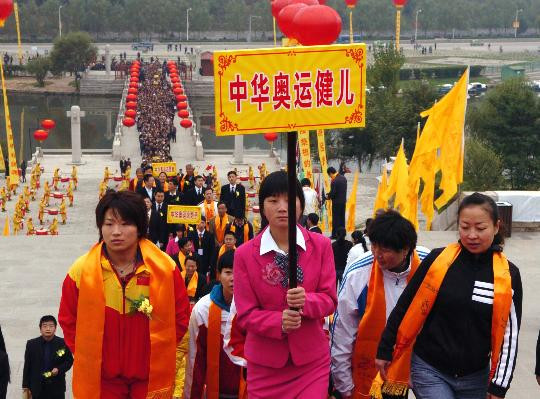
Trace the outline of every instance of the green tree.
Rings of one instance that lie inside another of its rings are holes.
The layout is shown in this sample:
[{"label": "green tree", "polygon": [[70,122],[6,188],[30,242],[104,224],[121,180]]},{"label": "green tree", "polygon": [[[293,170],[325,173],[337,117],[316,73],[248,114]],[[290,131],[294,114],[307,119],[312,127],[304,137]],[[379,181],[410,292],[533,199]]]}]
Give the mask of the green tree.
[{"label": "green tree", "polygon": [[45,80],[46,76],[50,69],[51,63],[49,57],[38,57],[29,61],[26,66],[27,71],[36,77],[37,82],[40,87],[45,87]]},{"label": "green tree", "polygon": [[491,147],[488,143],[475,137],[468,137],[465,142],[464,179],[461,188],[466,191],[477,191],[500,190],[505,188],[505,181],[503,175],[503,166],[502,159]]},{"label": "green tree", "polygon": [[382,89],[393,94],[397,92],[397,86],[399,79],[399,71],[404,64],[405,60],[405,56],[396,50],[393,44],[386,46],[378,46],[374,47],[373,56],[374,54],[374,63],[368,67],[367,74],[368,83],[373,89],[375,91]]},{"label": "green tree", "polygon": [[56,74],[62,72],[69,72],[74,73],[82,71],[93,61],[95,61],[97,54],[97,49],[93,44],[89,35],[84,32],[70,32],[70,33],[55,40],[53,48],[50,54],[51,64],[51,71]]},{"label": "green tree", "polygon": [[538,189],[540,182],[540,104],[536,95],[525,80],[519,79],[513,79],[502,83],[489,92],[484,100],[470,108],[467,118],[468,125],[472,132],[489,143],[497,153],[501,154],[504,170],[504,175],[508,177],[510,188],[515,189]]}]

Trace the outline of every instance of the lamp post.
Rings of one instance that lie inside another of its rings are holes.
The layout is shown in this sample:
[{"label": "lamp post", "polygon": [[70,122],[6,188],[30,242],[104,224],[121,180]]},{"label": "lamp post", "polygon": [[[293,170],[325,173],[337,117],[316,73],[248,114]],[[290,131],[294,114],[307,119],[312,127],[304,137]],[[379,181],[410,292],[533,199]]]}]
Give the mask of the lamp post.
[{"label": "lamp post", "polygon": [[519,13],[523,12],[523,9],[516,9],[516,14],[514,24],[515,34],[515,38],[517,38],[517,35],[519,27]]},{"label": "lamp post", "polygon": [[415,28],[415,38],[414,43],[415,41],[415,48],[416,46],[417,39],[418,27],[418,16],[422,11],[422,9],[420,9],[416,11]]},{"label": "lamp post", "polygon": [[255,18],[261,18],[260,16],[254,15],[250,15],[249,20],[249,30],[247,40],[247,42],[251,42],[252,40],[252,19]]},{"label": "lamp post", "polygon": [[192,9],[193,8],[188,8],[186,12],[186,41],[189,41],[189,13]]},{"label": "lamp post", "polygon": [[62,35],[62,27],[61,14],[61,10],[63,6],[64,5],[60,5],[58,11],[58,15],[59,33],[59,37],[63,36]]}]

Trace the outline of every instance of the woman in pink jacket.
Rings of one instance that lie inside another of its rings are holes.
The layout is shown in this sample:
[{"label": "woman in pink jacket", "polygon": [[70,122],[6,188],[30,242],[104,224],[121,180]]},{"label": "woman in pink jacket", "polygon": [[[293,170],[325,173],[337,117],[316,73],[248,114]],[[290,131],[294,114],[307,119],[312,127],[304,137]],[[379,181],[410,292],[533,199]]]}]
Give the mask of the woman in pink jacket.
[{"label": "woman in pink jacket", "polygon": [[[309,232],[298,225],[297,230],[298,271],[298,288],[288,290],[288,215],[287,176],[285,172],[274,172],[265,178],[260,188],[259,201],[264,226],[269,225],[258,236],[238,248],[235,255],[234,276],[234,298],[237,310],[238,325],[246,331],[245,356],[248,362],[247,371],[248,395],[250,399],[267,398],[295,398],[324,399],[327,395],[330,361],[328,338],[323,330],[323,319],[334,312],[337,304],[334,261],[330,240],[322,235]],[[302,214],[304,207],[304,198],[301,186],[297,182],[297,221]]]}]

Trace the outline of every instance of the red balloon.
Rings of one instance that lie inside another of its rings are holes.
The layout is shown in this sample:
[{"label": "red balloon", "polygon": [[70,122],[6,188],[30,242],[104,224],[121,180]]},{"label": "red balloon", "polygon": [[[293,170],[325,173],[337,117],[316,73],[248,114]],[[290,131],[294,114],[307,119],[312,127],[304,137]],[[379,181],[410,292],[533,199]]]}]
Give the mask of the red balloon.
[{"label": "red balloon", "polygon": [[0,0],[0,21],[2,21],[2,26],[4,25],[4,21],[10,16],[13,11],[13,0]]},{"label": "red balloon", "polygon": [[345,0],[346,5],[350,8],[354,8],[356,5],[358,1],[359,0]]},{"label": "red balloon", "polygon": [[128,91],[129,94],[135,94],[135,96],[138,92],[138,89],[136,88],[129,88]]},{"label": "red balloon", "polygon": [[126,97],[127,100],[130,101],[136,101],[137,99],[137,95],[135,94],[128,94]]},{"label": "red balloon", "polygon": [[303,45],[309,46],[312,45],[326,45],[334,43],[339,36],[342,26],[341,18],[335,9],[325,5],[317,5],[304,8],[298,11],[295,16],[293,22],[296,27],[298,41]]},{"label": "red balloon", "polygon": [[128,109],[126,110],[124,115],[127,117],[134,118],[136,117],[136,111],[133,109]]},{"label": "red balloon", "polygon": [[193,124],[191,120],[187,119],[183,119],[180,123],[180,125],[184,128],[190,128]]},{"label": "red balloon", "polygon": [[38,129],[40,130],[36,130],[33,134],[34,138],[38,141],[41,142],[47,139],[48,137],[48,131],[46,130]]},{"label": "red balloon", "polygon": [[181,118],[188,118],[189,116],[189,111],[186,109],[180,109],[178,112],[178,116]]},{"label": "red balloon", "polygon": [[137,107],[137,102],[133,101],[130,101],[126,103],[126,108],[129,109],[136,109]]},{"label": "red balloon", "polygon": [[46,130],[50,130],[54,128],[56,125],[54,121],[55,120],[47,119],[46,119],[41,122],[41,124],[42,128]]},{"label": "red balloon", "polygon": [[273,0],[271,3],[271,10],[273,17],[277,19],[280,12],[283,8],[289,5],[294,3],[294,0]]},{"label": "red balloon", "polygon": [[404,7],[406,5],[407,1],[408,0],[393,0],[394,5],[397,7]]},{"label": "red balloon", "polygon": [[188,103],[184,101],[182,102],[177,103],[177,109],[180,110],[187,109],[188,107]]},{"label": "red balloon", "polygon": [[187,96],[182,94],[181,95],[177,95],[176,97],[176,101],[179,102],[185,101],[187,100]]},{"label": "red balloon", "polygon": [[304,8],[309,7],[303,3],[294,3],[283,8],[279,13],[277,21],[280,29],[285,36],[290,39],[296,39],[296,27],[293,21],[295,16],[297,12]]},{"label": "red balloon", "polygon": [[270,142],[276,141],[278,137],[277,133],[274,132],[264,133],[264,139]]},{"label": "red balloon", "polygon": [[129,117],[125,117],[124,116],[123,121],[124,126],[129,127],[130,127],[134,126],[135,122],[135,120],[133,118]]}]

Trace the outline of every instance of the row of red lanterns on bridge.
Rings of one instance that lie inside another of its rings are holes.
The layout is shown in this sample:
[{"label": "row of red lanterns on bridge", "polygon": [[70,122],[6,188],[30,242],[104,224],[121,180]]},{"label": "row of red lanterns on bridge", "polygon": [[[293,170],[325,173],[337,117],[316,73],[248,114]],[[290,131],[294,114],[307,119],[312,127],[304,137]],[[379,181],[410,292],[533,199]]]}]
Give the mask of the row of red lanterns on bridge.
[{"label": "row of red lanterns on bridge", "polygon": [[178,115],[181,119],[180,123],[181,127],[186,128],[186,129],[192,127],[193,123],[189,118],[190,114],[188,110],[188,99],[178,73],[177,66],[175,62],[170,59],[167,63],[167,67],[169,72],[169,76],[172,84],[172,90],[174,94],[177,103],[177,107]]},{"label": "row of red lanterns on bridge", "polygon": [[124,114],[123,123],[125,127],[131,127],[135,125],[136,111],[137,107],[138,91],[139,84],[140,66],[140,61],[136,60],[131,66],[130,71],[130,82],[128,88],[128,93],[126,97],[126,109]]}]

